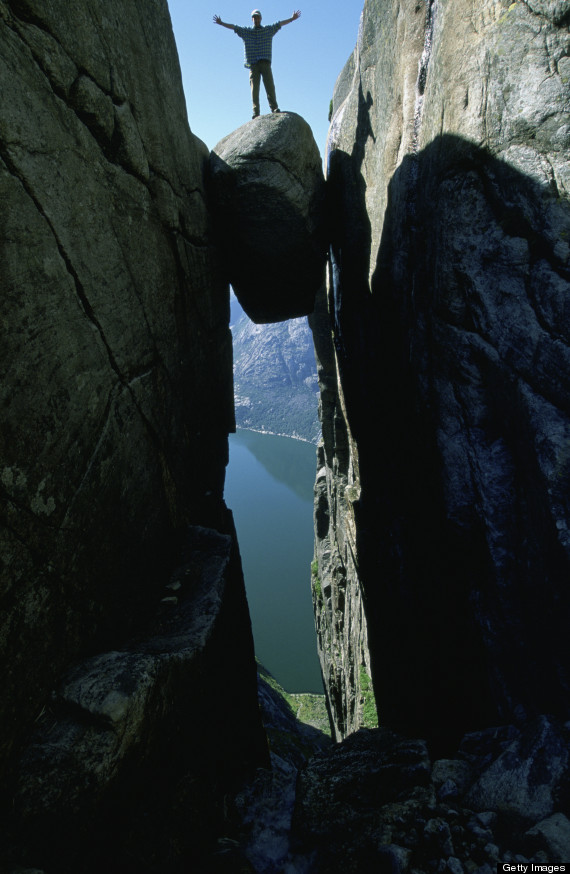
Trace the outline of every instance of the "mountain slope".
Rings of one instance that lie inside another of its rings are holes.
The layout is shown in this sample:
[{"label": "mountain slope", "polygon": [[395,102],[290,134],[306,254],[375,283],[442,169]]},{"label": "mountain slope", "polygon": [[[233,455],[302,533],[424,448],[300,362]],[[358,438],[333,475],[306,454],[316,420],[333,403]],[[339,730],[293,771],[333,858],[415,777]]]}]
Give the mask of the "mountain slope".
[{"label": "mountain slope", "polygon": [[250,321],[232,296],[232,329],[234,354],[234,383],[237,427],[294,437],[316,443],[320,435],[318,416],[318,386],[312,334],[305,317],[278,323],[257,325]]}]

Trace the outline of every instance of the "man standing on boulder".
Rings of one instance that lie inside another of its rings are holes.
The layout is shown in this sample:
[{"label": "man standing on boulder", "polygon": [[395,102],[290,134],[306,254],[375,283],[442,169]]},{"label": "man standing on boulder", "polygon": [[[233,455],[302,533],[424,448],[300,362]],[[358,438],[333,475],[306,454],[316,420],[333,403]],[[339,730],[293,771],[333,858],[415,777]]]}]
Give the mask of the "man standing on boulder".
[{"label": "man standing on boulder", "polygon": [[223,22],[219,15],[214,15],[213,22],[232,30],[244,41],[244,53],[245,59],[244,66],[250,69],[250,80],[253,109],[253,119],[260,115],[259,95],[261,77],[263,80],[270,108],[273,113],[279,112],[271,66],[272,46],[272,39],[274,35],[281,27],[290,23],[299,18],[301,14],[300,10],[294,12],[291,18],[266,26],[261,25],[262,14],[258,9],[254,9],[251,14],[253,22],[253,27],[242,27]]}]

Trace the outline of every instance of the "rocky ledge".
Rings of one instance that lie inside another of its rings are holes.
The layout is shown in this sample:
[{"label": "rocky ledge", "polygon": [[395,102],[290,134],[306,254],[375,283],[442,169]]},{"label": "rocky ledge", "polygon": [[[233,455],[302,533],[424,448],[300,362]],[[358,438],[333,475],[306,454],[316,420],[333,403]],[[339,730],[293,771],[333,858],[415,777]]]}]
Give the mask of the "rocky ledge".
[{"label": "rocky ledge", "polygon": [[[194,525],[188,532],[179,564],[165,590],[153,624],[120,648],[99,653],[77,664],[62,679],[36,721],[36,730],[26,747],[14,780],[11,812],[8,818],[9,845],[8,861],[40,862],[47,872],[143,871],[147,872],[180,871],[190,858],[201,864],[214,845],[223,819],[223,798],[229,786],[259,765],[268,764],[267,746],[257,706],[255,665],[239,559],[232,535]],[[253,720],[249,721],[236,716],[248,700]]]},{"label": "rocky ledge", "polygon": [[570,727],[544,715],[521,728],[509,725],[466,734],[453,758],[431,761],[425,741],[406,738],[387,729],[360,730],[336,746],[314,756],[299,776],[292,834],[298,851],[314,854],[310,874],[360,874],[365,871],[395,874],[430,872],[450,874],[492,874],[498,862],[551,864],[570,857],[570,777],[568,747]]}]

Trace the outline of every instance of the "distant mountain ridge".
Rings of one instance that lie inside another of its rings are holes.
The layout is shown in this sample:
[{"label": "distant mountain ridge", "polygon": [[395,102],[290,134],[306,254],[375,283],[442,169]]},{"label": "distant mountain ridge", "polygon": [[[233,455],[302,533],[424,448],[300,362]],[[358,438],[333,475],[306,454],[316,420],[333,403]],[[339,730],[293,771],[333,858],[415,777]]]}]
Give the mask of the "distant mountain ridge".
[{"label": "distant mountain ridge", "polygon": [[320,436],[320,425],[318,417],[318,384],[312,334],[305,317],[272,324],[254,324],[243,311],[236,298],[232,295],[231,310],[231,325],[234,353],[234,384],[236,423],[238,427],[285,436],[317,443]]}]

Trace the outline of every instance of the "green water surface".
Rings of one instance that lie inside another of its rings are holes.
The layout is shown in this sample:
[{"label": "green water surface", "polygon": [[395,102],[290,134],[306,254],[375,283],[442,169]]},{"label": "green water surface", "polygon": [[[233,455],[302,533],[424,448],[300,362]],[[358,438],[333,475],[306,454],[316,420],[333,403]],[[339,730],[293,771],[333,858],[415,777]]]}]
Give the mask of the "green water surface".
[{"label": "green water surface", "polygon": [[316,468],[316,449],[314,445],[287,438],[241,430],[230,436],[230,459],[226,479],[225,500],[234,514],[243,566],[257,657],[288,692],[322,692],[323,688],[317,654],[311,596],[311,561],[313,557],[313,490]]}]

